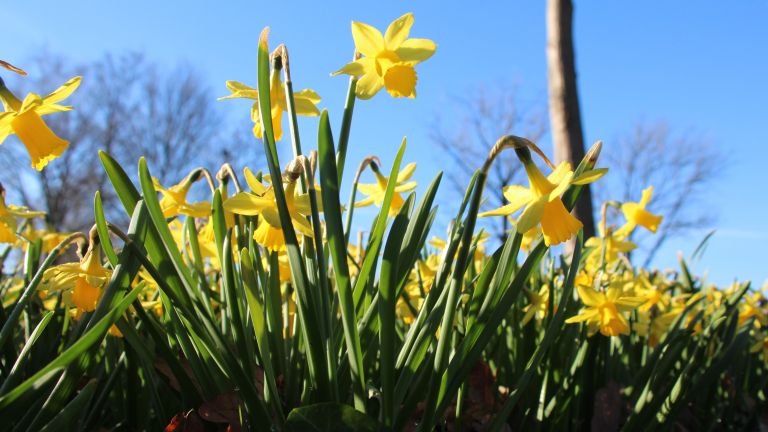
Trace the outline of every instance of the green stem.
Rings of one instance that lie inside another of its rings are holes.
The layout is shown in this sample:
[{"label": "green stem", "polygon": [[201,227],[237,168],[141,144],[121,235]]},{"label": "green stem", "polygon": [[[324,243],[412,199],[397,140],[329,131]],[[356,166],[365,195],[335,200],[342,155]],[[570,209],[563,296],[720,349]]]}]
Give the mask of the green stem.
[{"label": "green stem", "polygon": [[350,77],[346,98],[341,127],[339,139],[339,143],[336,162],[338,173],[338,183],[341,184],[344,169],[353,113],[356,99],[356,89],[357,77]]}]

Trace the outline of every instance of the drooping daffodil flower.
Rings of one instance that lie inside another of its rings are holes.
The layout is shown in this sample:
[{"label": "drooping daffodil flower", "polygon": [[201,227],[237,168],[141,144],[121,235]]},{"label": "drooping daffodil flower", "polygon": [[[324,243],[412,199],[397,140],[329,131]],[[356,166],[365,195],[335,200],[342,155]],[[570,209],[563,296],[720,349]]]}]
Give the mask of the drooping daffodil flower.
[{"label": "drooping daffodil flower", "polygon": [[80,84],[81,78],[77,77],[71,79],[47,96],[42,97],[34,93],[29,93],[23,101],[18,99],[5,85],[0,78],[0,95],[6,112],[0,113],[0,145],[11,134],[15,133],[27,149],[30,156],[32,165],[36,170],[40,171],[52,160],[62,155],[64,151],[68,148],[69,142],[57,136],[43,121],[42,116],[57,112],[70,111],[72,107],[57,104],[74,92]]}]

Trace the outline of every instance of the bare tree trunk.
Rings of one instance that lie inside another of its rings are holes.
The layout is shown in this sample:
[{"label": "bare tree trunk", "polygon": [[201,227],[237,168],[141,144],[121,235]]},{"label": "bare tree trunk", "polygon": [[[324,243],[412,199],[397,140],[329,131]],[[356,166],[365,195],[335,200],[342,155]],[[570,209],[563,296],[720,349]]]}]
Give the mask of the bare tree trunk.
[{"label": "bare tree trunk", "polygon": [[[571,0],[547,0],[547,47],[549,108],[551,128],[556,162],[568,161],[575,168],[584,156],[585,150],[577,89],[572,27],[573,5]],[[585,239],[595,235],[595,228],[590,187],[585,185],[574,210],[575,216],[583,223]]]}]

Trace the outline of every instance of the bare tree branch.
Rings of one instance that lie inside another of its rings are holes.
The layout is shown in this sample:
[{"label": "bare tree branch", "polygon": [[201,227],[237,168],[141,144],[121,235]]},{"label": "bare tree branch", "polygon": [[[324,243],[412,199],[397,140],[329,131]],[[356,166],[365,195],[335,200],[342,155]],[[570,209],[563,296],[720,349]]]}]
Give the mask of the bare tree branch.
[{"label": "bare tree branch", "polygon": [[[51,115],[45,119],[53,130],[70,141],[70,148],[41,172],[31,169],[27,155],[20,145],[5,144],[0,155],[1,181],[27,204],[34,208],[47,211],[49,227],[63,231],[83,230],[92,225],[92,207],[93,193],[100,190],[110,221],[119,224],[127,222],[101,166],[97,150],[104,150],[126,167],[133,166],[142,154],[147,158],[153,174],[164,182],[175,183],[201,162],[213,162],[232,148],[243,143],[243,135],[226,135],[227,126],[222,120],[214,93],[202,82],[196,70],[183,64],[168,72],[149,62],[139,53],[108,55],[91,63],[66,67],[75,63],[45,52],[28,63],[29,76],[11,83],[15,91],[22,94],[27,91],[42,93],[53,89],[72,76],[84,76],[82,87],[70,97],[75,110],[64,115]],[[251,124],[248,120],[244,125],[249,131]]]},{"label": "bare tree branch", "polygon": [[[460,114],[458,120],[450,120],[443,113],[435,119],[430,134],[431,141],[441,148],[452,161],[447,177],[457,196],[463,196],[467,183],[467,179],[482,165],[495,141],[502,135],[513,134],[524,136],[537,142],[546,132],[545,119],[542,110],[535,107],[523,107],[514,87],[504,84],[493,87],[479,87],[468,92],[469,97],[456,98],[456,106]],[[502,188],[507,185],[523,181],[524,172],[521,165],[513,153],[509,152],[500,155],[489,174],[486,192],[489,196],[486,205],[489,209],[505,205]],[[493,218],[491,233],[502,239],[509,227],[507,218]],[[444,123],[451,123],[448,128]]]},{"label": "bare tree branch", "polygon": [[653,212],[663,215],[664,219],[657,234],[650,235],[640,231],[635,234],[633,240],[638,242],[647,252],[644,259],[647,266],[664,243],[671,238],[686,234],[692,230],[709,226],[713,223],[716,215],[712,208],[702,212],[709,187],[719,179],[728,164],[727,157],[707,139],[691,131],[675,132],[663,121],[637,123],[630,132],[617,139],[614,144],[605,146],[604,157],[611,171],[605,182],[600,182],[596,195],[603,200],[612,198],[624,201],[637,201],[643,189],[654,185],[654,195],[649,208]]}]

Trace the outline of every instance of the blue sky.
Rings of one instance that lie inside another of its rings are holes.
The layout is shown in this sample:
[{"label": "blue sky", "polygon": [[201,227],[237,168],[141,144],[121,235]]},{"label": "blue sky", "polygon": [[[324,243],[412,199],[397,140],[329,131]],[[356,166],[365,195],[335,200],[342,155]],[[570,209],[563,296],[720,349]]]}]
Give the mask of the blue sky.
[{"label": "blue sky", "polygon": [[[379,154],[387,165],[404,135],[410,144],[405,158],[419,163],[416,178],[424,186],[448,160],[438,157],[428,137],[433,119],[451,106],[448,102],[483,86],[514,83],[523,103],[546,105],[545,17],[544,2],[474,2],[464,8],[437,1],[370,3],[361,8],[361,2],[209,2],[205,1],[165,2],[139,0],[126,3],[95,1],[66,2],[46,1],[25,2],[0,0],[5,38],[1,58],[23,66],[23,60],[43,48],[79,61],[93,60],[108,52],[144,51],[151,60],[171,67],[182,61],[196,67],[218,96],[226,93],[223,83],[230,78],[255,85],[256,42],[262,26],[271,25],[271,46],[283,41],[290,49],[294,86],[317,89],[335,124],[339,123],[347,79],[327,75],[347,62],[354,48],[349,27],[350,20],[364,21],[381,29],[404,12],[413,11],[416,18],[411,36],[432,38],[439,44],[435,57],[419,66],[418,99],[397,101],[382,93],[370,101],[358,101],[352,133],[352,147],[348,160],[354,163],[367,154]],[[768,236],[768,204],[757,180],[768,156],[765,128],[768,117],[768,25],[768,3],[761,0],[722,3],[713,1],[576,2],[575,38],[583,121],[587,142],[604,139],[606,147],[639,120],[664,120],[678,130],[694,130],[721,147],[731,160],[725,173],[709,192],[700,211],[716,214],[718,231],[697,271],[708,271],[712,281],[726,283],[736,278],[754,280],[759,286],[768,276],[765,253]],[[689,254],[708,229],[668,242],[655,260],[659,267],[675,267],[677,250]],[[313,142],[317,119],[305,119],[302,128],[305,148]],[[228,113],[247,122],[247,104],[230,103]],[[540,144],[547,152],[552,148],[549,135]]]}]

